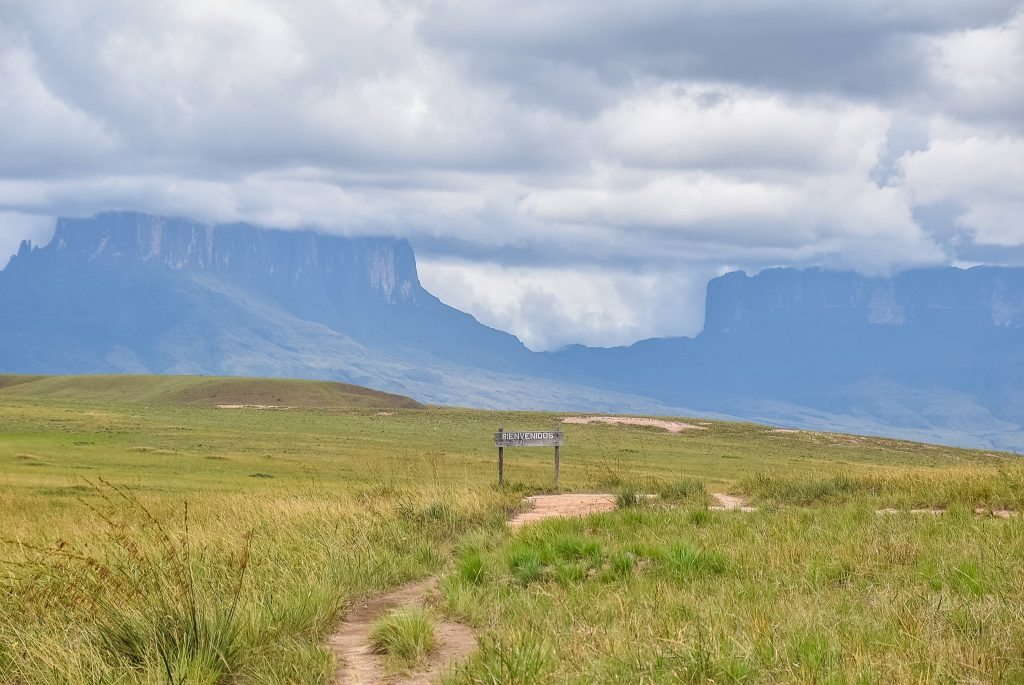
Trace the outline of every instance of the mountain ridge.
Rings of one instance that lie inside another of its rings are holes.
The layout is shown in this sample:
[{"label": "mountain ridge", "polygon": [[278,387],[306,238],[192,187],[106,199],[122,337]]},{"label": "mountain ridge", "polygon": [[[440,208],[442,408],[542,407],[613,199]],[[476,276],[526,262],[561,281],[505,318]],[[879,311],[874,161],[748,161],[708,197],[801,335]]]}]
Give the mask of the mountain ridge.
[{"label": "mountain ridge", "polygon": [[46,247],[24,243],[0,275],[0,315],[8,324],[0,334],[0,371],[48,373],[194,373],[331,379],[377,387],[432,402],[492,407],[703,414],[817,428],[867,426],[890,434],[986,447],[1023,448],[1024,381],[1024,269],[994,267],[918,269],[886,278],[817,269],[767,269],[753,276],[734,271],[708,283],[705,329],[693,338],[655,338],[616,348],[568,347],[556,352],[532,353],[519,340],[441,302],[421,285],[409,241],[385,237],[347,237],[234,224],[211,226],[186,219],[114,211],[86,219],[62,219]]}]

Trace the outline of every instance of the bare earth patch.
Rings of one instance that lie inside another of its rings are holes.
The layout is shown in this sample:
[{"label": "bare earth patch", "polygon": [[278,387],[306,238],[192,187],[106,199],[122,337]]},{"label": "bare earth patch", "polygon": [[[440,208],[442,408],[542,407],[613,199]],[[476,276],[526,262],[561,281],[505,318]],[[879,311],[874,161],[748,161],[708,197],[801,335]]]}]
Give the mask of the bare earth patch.
[{"label": "bare earth patch", "polygon": [[535,522],[554,517],[578,517],[600,512],[613,511],[616,506],[616,497],[611,494],[560,494],[558,495],[541,495],[528,497],[524,500],[532,507],[528,510],[517,514],[507,524],[512,528],[518,528],[526,524]]},{"label": "bare earth patch", "polygon": [[758,510],[754,507],[749,505],[748,501],[744,498],[740,496],[731,495],[724,493],[712,493],[711,495],[716,504],[709,506],[708,509],[712,511],[730,511],[753,512]]},{"label": "bare earth patch", "polygon": [[[918,514],[941,515],[946,513],[945,509],[934,508],[930,509],[915,509],[903,510],[892,508],[885,508],[874,511],[878,515],[889,515],[903,513]],[[974,508],[974,514],[981,516],[990,516],[998,518],[1010,518],[1017,517],[1020,512],[1014,510],[1000,509]]]},{"label": "bare earth patch", "polygon": [[707,430],[706,426],[677,421],[639,417],[613,416],[572,416],[562,418],[561,422],[567,424],[578,424],[601,423],[613,425],[624,425],[643,426],[660,428],[672,433],[677,433],[687,430]]},{"label": "bare earth patch", "polygon": [[269,410],[284,410],[291,409],[293,408],[288,406],[274,405],[250,404],[218,404],[215,408],[222,409],[246,409]]},{"label": "bare earth patch", "polygon": [[784,428],[774,428],[769,431],[770,433],[783,434],[790,434],[801,433],[802,431],[798,429]]},{"label": "bare earth patch", "polygon": [[467,657],[477,646],[476,636],[470,627],[456,622],[440,622],[436,627],[436,645],[427,658],[427,662],[418,670],[409,674],[389,675],[383,656],[375,651],[369,638],[374,622],[394,609],[413,606],[424,606],[429,595],[436,585],[436,577],[427,580],[409,584],[395,591],[363,600],[348,612],[345,621],[327,642],[338,664],[334,685],[373,685],[383,683],[398,685],[427,685],[439,675]]}]

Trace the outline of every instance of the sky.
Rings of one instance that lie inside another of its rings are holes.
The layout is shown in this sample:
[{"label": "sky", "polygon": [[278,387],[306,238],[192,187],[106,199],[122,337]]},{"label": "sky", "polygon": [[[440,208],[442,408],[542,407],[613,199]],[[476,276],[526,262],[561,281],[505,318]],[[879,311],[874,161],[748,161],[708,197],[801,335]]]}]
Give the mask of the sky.
[{"label": "sky", "polygon": [[781,266],[841,268],[882,275],[921,265],[1024,264],[1024,3],[1020,0],[690,0],[686,2],[576,0],[366,1],[202,0],[144,4],[133,0],[0,0],[0,266],[24,238],[46,243],[56,218],[121,209],[348,234],[407,236],[416,249],[423,284],[443,300],[519,337],[536,350],[571,344],[618,345],[649,337],[696,334],[702,326],[705,281],[726,271]]}]

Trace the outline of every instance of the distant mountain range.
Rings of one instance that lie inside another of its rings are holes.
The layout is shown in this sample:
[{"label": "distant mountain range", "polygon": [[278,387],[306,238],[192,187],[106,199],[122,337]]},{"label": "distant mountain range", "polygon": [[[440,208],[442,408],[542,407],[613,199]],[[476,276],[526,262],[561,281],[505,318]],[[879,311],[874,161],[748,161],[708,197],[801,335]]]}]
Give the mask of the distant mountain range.
[{"label": "distant mountain range", "polygon": [[532,353],[513,336],[488,327],[435,298],[419,283],[413,250],[406,241],[389,238],[352,238],[233,225],[210,226],[184,219],[120,212],[83,219],[60,219],[52,242],[41,248],[24,242],[0,277],[0,373],[181,373],[333,379],[401,393],[422,401],[494,408],[711,415],[818,429],[880,434],[987,448],[1024,450],[1024,269],[992,267],[919,269],[887,279],[820,270],[771,269],[754,276],[734,272],[709,282],[704,332],[694,338],[651,339],[623,348],[570,347],[556,353]]}]

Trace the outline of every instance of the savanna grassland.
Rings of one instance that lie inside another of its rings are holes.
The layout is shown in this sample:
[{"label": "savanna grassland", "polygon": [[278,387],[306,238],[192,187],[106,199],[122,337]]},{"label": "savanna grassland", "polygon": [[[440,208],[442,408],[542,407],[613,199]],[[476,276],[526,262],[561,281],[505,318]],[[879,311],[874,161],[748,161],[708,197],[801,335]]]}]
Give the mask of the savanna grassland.
[{"label": "savanna grassland", "polygon": [[[335,668],[324,640],[356,600],[431,575],[441,578],[432,613],[470,623],[479,635],[479,648],[463,667],[445,677],[448,683],[1024,682],[1024,521],[975,510],[1024,510],[1024,471],[1015,456],[835,434],[781,433],[764,426],[709,421],[677,434],[638,426],[568,425],[562,456],[562,490],[617,493],[621,509],[583,519],[546,521],[511,532],[504,523],[526,494],[552,491],[549,450],[507,450],[505,489],[497,489],[492,434],[498,428],[548,429],[558,424],[560,415],[422,407],[408,399],[338,384],[206,378],[0,377],[0,683],[331,683]],[[707,511],[710,492],[743,493],[759,510],[751,513]],[[944,510],[944,514],[875,513],[882,508]]]}]

